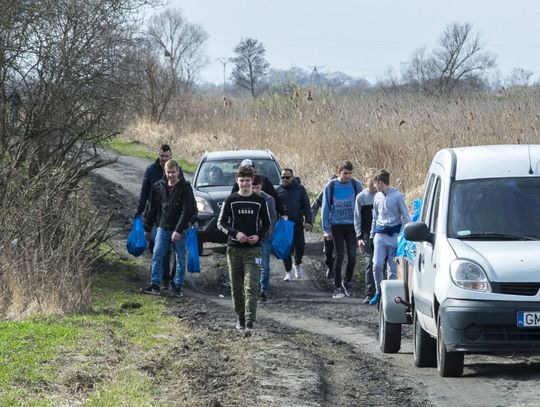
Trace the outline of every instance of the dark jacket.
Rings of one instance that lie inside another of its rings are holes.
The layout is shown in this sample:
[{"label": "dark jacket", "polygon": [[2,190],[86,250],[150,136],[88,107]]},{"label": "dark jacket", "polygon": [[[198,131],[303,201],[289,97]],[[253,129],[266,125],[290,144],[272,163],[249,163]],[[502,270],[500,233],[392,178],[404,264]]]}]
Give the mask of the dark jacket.
[{"label": "dark jacket", "polygon": [[167,181],[161,180],[154,184],[148,204],[144,213],[144,227],[145,231],[150,231],[153,225],[157,223],[162,229],[169,231],[173,230],[179,233],[181,233],[189,227],[190,218],[197,213],[194,195],[191,185],[182,177],[170,193],[168,188]]},{"label": "dark jacket", "polygon": [[[139,215],[143,213],[147,202],[150,195],[152,186],[157,182],[161,180],[165,180],[165,174],[158,157],[155,162],[147,167],[144,173],[142,186],[141,188],[137,212]],[[179,177],[183,179],[183,174],[181,168],[180,171]]]},{"label": "dark jacket", "polygon": [[277,193],[287,215],[290,221],[294,221],[298,226],[298,224],[302,225],[305,217],[305,222],[312,224],[313,222],[309,199],[306,191],[303,185],[300,184],[295,178],[289,186],[279,185],[277,188]]},{"label": "dark jacket", "polygon": [[[273,185],[267,177],[261,174],[258,174],[261,178],[262,181],[261,190],[265,192],[273,197],[275,201],[275,205],[278,216],[286,215],[286,213],[282,203],[281,203],[278,195]],[[231,191],[231,194],[239,191],[239,185],[235,182]]]}]

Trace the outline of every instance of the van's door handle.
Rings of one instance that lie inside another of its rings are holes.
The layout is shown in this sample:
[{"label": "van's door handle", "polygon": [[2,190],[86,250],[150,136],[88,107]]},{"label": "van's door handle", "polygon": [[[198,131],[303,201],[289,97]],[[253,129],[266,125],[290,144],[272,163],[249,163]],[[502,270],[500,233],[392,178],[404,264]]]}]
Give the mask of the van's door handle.
[{"label": "van's door handle", "polygon": [[420,254],[419,257],[419,271],[422,271],[424,264],[424,258],[423,254]]}]

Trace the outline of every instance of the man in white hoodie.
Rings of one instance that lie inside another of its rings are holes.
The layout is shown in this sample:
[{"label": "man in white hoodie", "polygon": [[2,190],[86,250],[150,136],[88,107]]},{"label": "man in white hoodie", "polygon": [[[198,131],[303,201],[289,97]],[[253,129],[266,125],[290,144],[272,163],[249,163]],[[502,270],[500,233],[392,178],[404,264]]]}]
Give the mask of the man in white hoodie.
[{"label": "man in white hoodie", "polygon": [[388,279],[397,279],[397,265],[394,260],[396,253],[398,235],[404,225],[411,220],[403,194],[399,190],[394,187],[390,186],[390,175],[388,171],[381,169],[374,175],[375,186],[378,191],[374,198],[373,207],[373,220],[370,235],[373,240],[374,247],[373,268],[376,286],[376,295],[370,300],[370,305],[375,305],[379,303],[381,290],[380,285],[383,278],[383,271],[385,259],[388,263]]}]

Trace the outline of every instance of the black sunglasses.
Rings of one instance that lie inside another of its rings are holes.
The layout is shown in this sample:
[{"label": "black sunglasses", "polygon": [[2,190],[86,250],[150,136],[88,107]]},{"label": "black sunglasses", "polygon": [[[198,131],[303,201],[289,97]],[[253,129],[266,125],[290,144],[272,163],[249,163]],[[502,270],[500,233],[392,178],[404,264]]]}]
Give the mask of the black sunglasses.
[{"label": "black sunglasses", "polygon": [[281,176],[281,179],[288,179],[292,178],[292,176]]}]

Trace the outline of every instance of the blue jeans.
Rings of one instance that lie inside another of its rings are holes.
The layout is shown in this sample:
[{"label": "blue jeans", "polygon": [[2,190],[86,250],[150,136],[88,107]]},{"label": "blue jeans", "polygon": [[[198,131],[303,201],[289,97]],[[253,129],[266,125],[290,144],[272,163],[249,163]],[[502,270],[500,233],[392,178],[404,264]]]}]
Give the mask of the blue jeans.
[{"label": "blue jeans", "polygon": [[[158,227],[156,235],[152,260],[151,280],[153,284],[160,285],[163,274],[163,261],[169,249],[172,235],[174,231],[168,231]],[[179,241],[172,242],[175,253],[176,263],[176,271],[174,277],[174,284],[178,286],[183,286],[184,281],[186,258],[186,250],[184,233]]]},{"label": "blue jeans", "polygon": [[261,240],[261,266],[260,285],[262,291],[266,291],[269,289],[270,271],[270,266],[271,244],[271,239],[272,238],[268,237]]},{"label": "blue jeans", "polygon": [[374,246],[373,265],[373,270],[377,293],[381,292],[380,285],[383,279],[383,270],[386,262],[388,267],[387,272],[389,280],[397,278],[397,265],[394,260],[396,254],[398,233],[396,233],[390,236],[383,233],[375,233],[373,241]]}]

